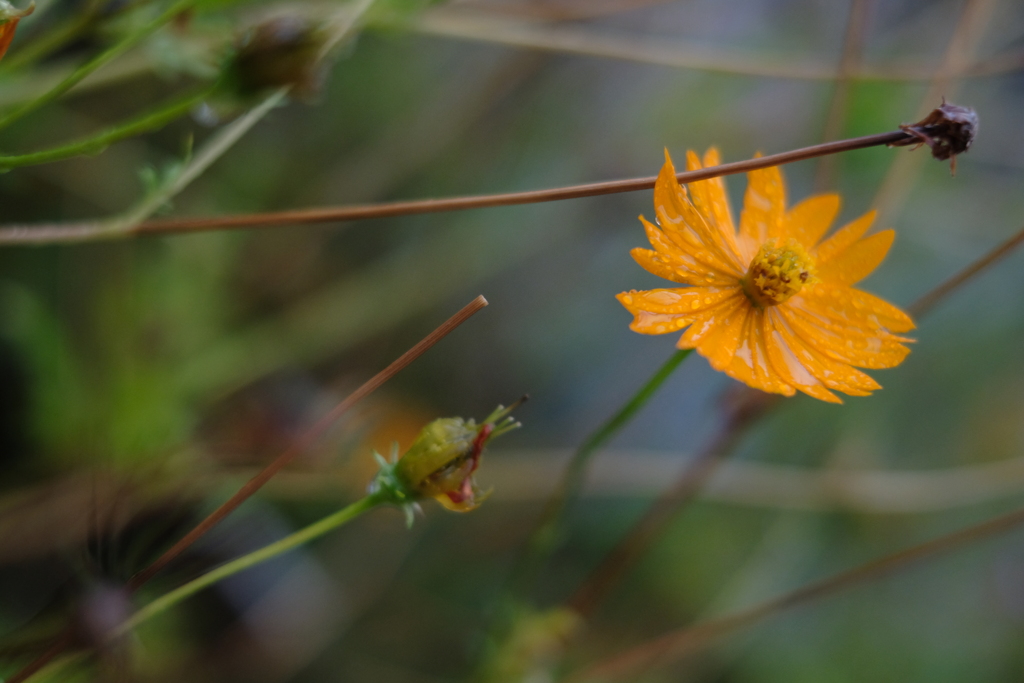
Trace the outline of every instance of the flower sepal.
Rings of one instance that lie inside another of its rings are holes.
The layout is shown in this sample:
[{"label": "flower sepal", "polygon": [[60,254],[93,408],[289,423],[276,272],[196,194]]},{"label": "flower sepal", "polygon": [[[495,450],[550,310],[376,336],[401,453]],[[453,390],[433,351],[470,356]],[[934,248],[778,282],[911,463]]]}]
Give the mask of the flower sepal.
[{"label": "flower sepal", "polygon": [[396,468],[399,460],[398,453],[398,443],[393,444],[390,461],[376,451],[371,452],[379,467],[378,472],[368,487],[368,493],[373,494],[379,494],[388,502],[401,508],[405,514],[407,527],[411,528],[416,512],[422,513],[415,492],[408,489],[404,482],[396,473]]}]

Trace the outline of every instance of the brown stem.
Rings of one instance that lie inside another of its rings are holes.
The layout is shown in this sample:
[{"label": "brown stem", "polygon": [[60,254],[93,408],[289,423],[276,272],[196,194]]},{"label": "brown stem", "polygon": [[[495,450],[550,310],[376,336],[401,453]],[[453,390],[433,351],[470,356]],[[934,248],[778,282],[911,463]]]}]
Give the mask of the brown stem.
[{"label": "brown stem", "polygon": [[[853,84],[853,75],[861,61],[866,34],[866,28],[873,0],[851,0],[841,57],[833,86],[833,90],[822,137],[827,140],[836,138],[842,134],[848,117],[849,102]],[[814,184],[816,191],[823,192],[835,185],[836,169],[838,158],[834,156],[826,156],[819,161]]]},{"label": "brown stem", "polygon": [[908,311],[914,318],[923,316],[930,312],[938,303],[975,276],[1010,253],[1024,242],[1024,227],[1021,230],[999,245],[985,255],[951,277],[921,297],[908,307]]},{"label": "brown stem", "polygon": [[[567,187],[511,193],[395,202],[212,217],[159,219],[142,223],[133,229],[113,235],[98,222],[54,224],[40,226],[18,225],[0,228],[0,245],[93,241],[131,236],[208,231],[224,229],[241,229],[288,225],[324,223],[546,202],[649,189],[653,188],[656,176],[577,185]],[[912,137],[901,130],[820,144],[782,153],[677,174],[680,183],[686,183],[745,172],[842,152],[905,141]]]},{"label": "brown stem", "polygon": [[128,584],[129,590],[134,591],[143,585],[263,486],[278,472],[302,453],[309,449],[341,416],[357,403],[377,389],[477,312],[488,304],[484,296],[479,296],[470,303],[339,403],[304,433],[286,450],[260,472],[243,485],[238,491],[150,565],[133,576]]},{"label": "brown stem", "polygon": [[674,631],[598,663],[571,677],[570,681],[614,680],[641,667],[647,667],[686,656],[706,647],[715,639],[754,624],[787,609],[834,594],[855,584],[880,577],[907,567],[915,562],[1009,530],[1024,523],[1024,508],[1012,512],[883,557],[825,579],[812,583],[770,600],[738,612]]},{"label": "brown stem", "polygon": [[6,683],[21,683],[40,671],[45,666],[71,646],[74,640],[74,633],[73,629],[69,627],[56,638],[50,647],[21,669],[6,680]]},{"label": "brown stem", "polygon": [[681,508],[693,500],[724,458],[733,450],[750,425],[779,402],[778,397],[745,387],[737,393],[737,404],[715,438],[689,464],[670,489],[663,493],[619,541],[571,597],[566,605],[584,617],[589,617],[617,583],[625,575]]}]

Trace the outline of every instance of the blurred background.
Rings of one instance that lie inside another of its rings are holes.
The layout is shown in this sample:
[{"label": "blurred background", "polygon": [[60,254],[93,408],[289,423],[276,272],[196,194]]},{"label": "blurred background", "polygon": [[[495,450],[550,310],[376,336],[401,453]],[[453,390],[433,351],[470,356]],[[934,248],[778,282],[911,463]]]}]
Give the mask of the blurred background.
[{"label": "blurred background", "polygon": [[[430,503],[409,530],[398,510],[378,510],[313,545],[230,579],[155,620],[127,641],[51,675],[54,680],[325,681],[467,681],[481,655],[512,562],[573,449],[670,356],[677,338],[634,335],[615,293],[661,286],[627,254],[646,242],[637,215],[653,213],[651,191],[541,204],[314,226],[292,226],[0,250],[0,654],[9,675],[74,618],[128,613],[122,583],[290,443],[307,425],[479,293],[492,304],[354,410],[306,455],[142,592],[143,602],[219,563],[285,535],[359,497],[376,470],[370,451],[409,443],[426,421],[451,414],[478,418],[528,392],[532,399],[515,413],[525,427],[493,444],[477,474],[494,493],[476,512],[458,516]],[[1024,217],[1024,5],[1012,0],[464,0],[430,4],[380,0],[346,42],[316,91],[272,111],[162,210],[180,217],[525,190],[656,174],[666,148],[677,158],[715,144],[727,161],[897,128],[948,100],[978,109],[982,132],[953,175],[924,150],[874,148],[784,167],[791,203],[822,190],[842,193],[841,223],[876,207],[899,235],[887,261],[862,288],[904,306],[1021,228]],[[567,655],[573,665],[587,663],[702,617],[730,611],[1006,510],[1024,501],[1024,253],[990,268],[921,321],[912,354],[901,367],[872,373],[886,389],[835,407],[798,395],[757,423],[696,502],[683,511],[590,621]],[[1015,531],[774,618],[699,655],[636,675],[641,681],[1017,681],[1024,675],[1024,531]],[[533,596],[541,608],[560,604],[720,426],[724,397],[738,385],[693,355],[596,462],[584,498],[570,509],[569,532]],[[346,5],[202,0],[189,18],[169,25],[60,99],[0,133],[5,154],[37,149],[96,131],[216,77],[226,46],[268,16],[320,17]],[[109,217],[136,205],[170,169],[244,110],[245,103],[216,100],[159,131],[112,145],[101,154],[0,174],[0,224],[35,224]],[[0,66],[0,108],[24,102],[153,13],[149,1],[39,0]],[[58,49],[26,58],[34,43],[69,25],[78,28]],[[738,211],[745,180],[725,181]]]}]

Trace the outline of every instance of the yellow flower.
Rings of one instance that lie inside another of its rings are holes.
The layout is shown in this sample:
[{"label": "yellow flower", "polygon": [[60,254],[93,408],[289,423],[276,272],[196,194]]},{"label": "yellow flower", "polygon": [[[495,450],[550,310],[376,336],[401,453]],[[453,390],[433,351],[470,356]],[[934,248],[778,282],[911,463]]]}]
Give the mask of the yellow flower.
[{"label": "yellow flower", "polygon": [[[852,287],[878,267],[892,243],[895,231],[888,230],[864,237],[875,216],[875,211],[860,217],[821,241],[838,212],[841,198],[834,194],[814,196],[787,210],[783,178],[777,167],[750,172],[737,235],[721,177],[689,184],[689,194],[675,179],[676,172],[666,150],[666,161],[654,187],[655,211],[660,228],[640,217],[654,250],[636,248],[630,253],[649,272],[687,287],[625,292],[616,297],[635,317],[630,329],[643,334],[664,334],[687,328],[676,346],[696,349],[716,369],[759,390],[791,396],[798,390],[825,401],[842,403],[830,389],[862,397],[881,386],[856,368],[886,368],[898,365],[910,351],[902,342],[914,341],[895,334],[915,328],[908,315],[885,301]],[[720,164],[718,152],[712,147],[704,156],[705,167]],[[688,171],[702,168],[696,153],[688,151]]]}]

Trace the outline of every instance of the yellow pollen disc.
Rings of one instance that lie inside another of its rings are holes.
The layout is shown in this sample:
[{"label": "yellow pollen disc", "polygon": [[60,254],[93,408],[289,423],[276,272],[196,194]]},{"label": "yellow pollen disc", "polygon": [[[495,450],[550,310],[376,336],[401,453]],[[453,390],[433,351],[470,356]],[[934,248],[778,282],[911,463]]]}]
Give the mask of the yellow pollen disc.
[{"label": "yellow pollen disc", "polygon": [[741,281],[744,292],[754,305],[760,308],[781,304],[796,294],[806,285],[816,281],[814,260],[799,243],[790,238],[782,247],[773,239],[764,243],[750,264],[747,274]]}]

